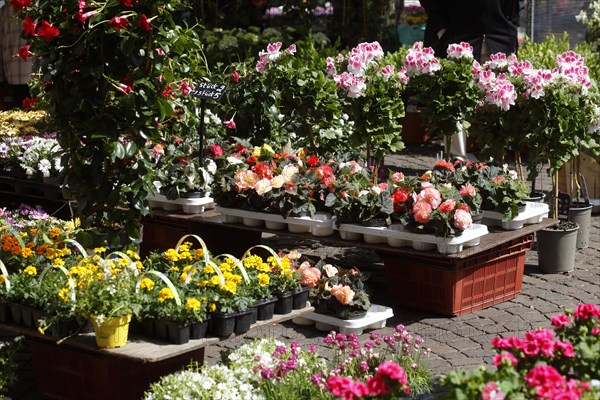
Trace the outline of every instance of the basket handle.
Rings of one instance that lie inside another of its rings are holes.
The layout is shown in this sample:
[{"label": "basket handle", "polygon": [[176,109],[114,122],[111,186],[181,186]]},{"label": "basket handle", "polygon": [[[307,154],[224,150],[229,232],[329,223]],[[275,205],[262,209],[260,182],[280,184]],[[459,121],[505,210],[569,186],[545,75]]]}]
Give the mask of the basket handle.
[{"label": "basket handle", "polygon": [[279,267],[281,264],[281,258],[277,255],[273,249],[268,246],[259,244],[254,246],[253,246],[246,250],[246,251],[242,257],[242,260],[251,255],[251,250],[255,249],[256,248],[261,248],[267,250],[275,259]]},{"label": "basket handle", "polygon": [[168,277],[162,273],[158,271],[154,270],[150,270],[139,276],[138,281],[137,280],[135,291],[136,289],[136,294],[139,293],[142,278],[147,274],[151,274],[156,276],[160,278],[171,290],[174,295],[174,299],[177,305],[179,306],[183,305],[177,289]]},{"label": "basket handle", "polygon": [[9,275],[9,274],[4,263],[0,259],[0,269],[2,272],[4,276],[4,283],[6,287],[7,292],[9,292],[11,287],[11,285],[8,277]]},{"label": "basket handle", "polygon": [[75,302],[76,300],[75,285],[72,278],[71,278],[68,270],[64,267],[60,265],[56,265],[49,268],[47,268],[43,269],[38,278],[38,282],[41,284],[42,281],[46,275],[48,271],[52,268],[57,268],[61,270],[67,279],[68,285],[69,283],[70,292],[70,296],[72,301]]},{"label": "basket handle", "polygon": [[65,239],[64,242],[73,244],[81,253],[84,258],[88,257],[87,251],[84,248],[79,242],[73,239]]},{"label": "basket handle", "polygon": [[216,258],[214,259],[225,258],[230,258],[236,265],[241,272],[241,274],[246,284],[250,284],[250,280],[246,270],[242,263],[241,263],[239,259],[232,255],[227,253],[224,253],[213,258]]},{"label": "basket handle", "polygon": [[199,243],[201,246],[203,250],[203,254],[204,260],[205,262],[209,261],[208,254],[208,250],[206,245],[204,241],[198,235],[192,234],[186,234],[180,238],[175,247],[175,250],[179,252],[179,248],[184,241],[189,237],[195,238]]}]

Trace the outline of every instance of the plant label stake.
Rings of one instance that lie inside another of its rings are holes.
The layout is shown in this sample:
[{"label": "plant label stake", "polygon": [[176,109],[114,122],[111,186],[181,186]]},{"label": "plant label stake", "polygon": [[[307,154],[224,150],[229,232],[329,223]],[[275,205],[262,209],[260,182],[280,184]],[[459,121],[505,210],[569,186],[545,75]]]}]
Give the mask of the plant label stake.
[{"label": "plant label stake", "polygon": [[[205,133],[205,127],[204,120],[206,104],[207,100],[219,101],[227,89],[225,84],[217,83],[206,81],[201,81],[191,92],[192,96],[200,99],[200,115],[199,138],[199,161],[201,169],[203,165],[203,145]],[[196,108],[196,115],[198,114]]]}]

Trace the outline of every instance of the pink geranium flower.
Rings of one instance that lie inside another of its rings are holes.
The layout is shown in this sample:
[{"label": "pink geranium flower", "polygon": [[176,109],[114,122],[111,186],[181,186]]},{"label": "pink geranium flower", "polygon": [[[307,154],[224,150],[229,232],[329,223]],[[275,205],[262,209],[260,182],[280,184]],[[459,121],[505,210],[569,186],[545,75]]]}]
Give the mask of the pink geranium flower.
[{"label": "pink geranium flower", "polygon": [[428,202],[423,200],[419,200],[413,204],[412,210],[415,221],[419,223],[425,224],[430,221],[430,216],[433,210],[432,205]]}]

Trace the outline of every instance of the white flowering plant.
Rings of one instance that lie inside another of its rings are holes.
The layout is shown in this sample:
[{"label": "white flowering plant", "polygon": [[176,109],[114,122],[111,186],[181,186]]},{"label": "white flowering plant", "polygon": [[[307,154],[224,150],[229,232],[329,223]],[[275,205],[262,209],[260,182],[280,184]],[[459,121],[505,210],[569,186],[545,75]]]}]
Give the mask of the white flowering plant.
[{"label": "white flowering plant", "polygon": [[27,177],[40,180],[43,178],[53,177],[57,177],[63,169],[61,162],[61,158],[63,154],[62,148],[56,139],[52,135],[45,137],[33,137],[23,142],[24,149],[23,153],[19,156],[19,161],[21,166],[25,171]]},{"label": "white flowering plant", "polygon": [[600,0],[594,0],[589,3],[586,9],[582,9],[576,17],[577,21],[578,21],[586,25],[587,30],[586,33],[586,41],[592,44],[596,51],[600,50]]}]

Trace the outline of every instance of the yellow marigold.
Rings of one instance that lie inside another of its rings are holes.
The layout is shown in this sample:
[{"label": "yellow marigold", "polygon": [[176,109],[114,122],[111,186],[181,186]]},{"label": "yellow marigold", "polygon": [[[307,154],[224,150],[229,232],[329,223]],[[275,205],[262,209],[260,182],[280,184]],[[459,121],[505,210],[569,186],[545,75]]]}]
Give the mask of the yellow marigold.
[{"label": "yellow marigold", "polygon": [[178,266],[172,266],[170,269],[171,272],[179,272],[180,270]]},{"label": "yellow marigold", "polygon": [[72,254],[72,253],[71,249],[67,248],[63,248],[55,250],[56,256],[63,257],[67,256]]},{"label": "yellow marigold", "polygon": [[221,284],[221,280],[219,276],[217,275],[213,275],[210,279],[210,285],[213,286],[219,286]]},{"label": "yellow marigold", "polygon": [[185,307],[187,310],[196,311],[198,311],[201,305],[201,303],[198,299],[194,298],[188,298],[186,302]]},{"label": "yellow marigold", "polygon": [[260,272],[264,272],[262,273],[269,272],[272,270],[272,269],[270,265],[266,263],[262,262],[255,268]]},{"label": "yellow marigold", "polygon": [[20,250],[20,254],[23,258],[27,258],[33,256],[34,254],[33,252],[30,248],[26,247],[25,247]]},{"label": "yellow marigold", "polygon": [[52,238],[58,237],[60,235],[61,229],[58,227],[53,227],[55,228],[51,228],[49,233]]},{"label": "yellow marigold", "polygon": [[220,286],[223,291],[229,292],[233,294],[236,294],[237,290],[237,283],[231,280],[227,280],[224,285]]},{"label": "yellow marigold", "polygon": [[210,265],[206,265],[203,269],[203,273],[208,274],[214,274],[215,272],[214,268]]},{"label": "yellow marigold", "polygon": [[208,311],[211,312],[215,312],[216,310],[216,304],[214,303],[210,303],[208,306]]},{"label": "yellow marigold", "polygon": [[201,280],[197,282],[197,286],[202,287],[203,287],[207,286],[210,282],[211,281],[205,280]]},{"label": "yellow marigold", "polygon": [[149,291],[153,290],[155,284],[153,280],[145,277],[146,278],[142,278],[140,282],[140,289],[146,290]]},{"label": "yellow marigold", "polygon": [[229,279],[237,284],[238,284],[242,281],[242,277],[241,275],[233,274]]},{"label": "yellow marigold", "polygon": [[59,292],[58,294],[59,298],[65,302],[69,302],[70,300],[70,289],[67,285],[67,287],[63,287]]},{"label": "yellow marigold", "polygon": [[257,276],[258,282],[261,287],[268,285],[270,282],[270,278],[267,274],[261,273],[260,272]]},{"label": "yellow marigold", "polygon": [[218,268],[222,271],[220,272],[226,273],[224,272],[229,272],[232,270],[232,266],[229,264],[225,262],[224,262],[219,265],[218,264]]},{"label": "yellow marigold", "polygon": [[194,250],[193,258],[196,260],[198,260],[204,257],[204,253],[203,249],[198,249]]},{"label": "yellow marigold", "polygon": [[188,251],[183,251],[182,253],[181,249],[179,255],[180,260],[192,260],[192,254]]},{"label": "yellow marigold", "polygon": [[171,249],[166,250],[163,254],[168,262],[173,263],[178,261],[179,259],[179,254],[176,250],[171,248]]},{"label": "yellow marigold", "polygon": [[191,242],[187,242],[187,241],[183,243],[179,246],[179,252],[180,254],[183,252],[188,252],[190,249],[192,245]]},{"label": "yellow marigold", "polygon": [[138,253],[134,251],[129,249],[130,250],[127,250],[125,254],[127,254],[130,258],[131,259],[135,261],[140,260],[139,254]]},{"label": "yellow marigold", "polygon": [[52,263],[53,266],[63,266],[65,265],[65,261],[61,258],[55,258]]},{"label": "yellow marigold", "polygon": [[140,261],[135,261],[136,268],[139,272],[140,271],[144,269],[144,266],[142,262]]},{"label": "yellow marigold", "polygon": [[159,301],[164,302],[165,300],[172,299],[174,298],[174,294],[170,288],[164,288],[160,290],[158,297],[159,297]]},{"label": "yellow marigold", "polygon": [[37,275],[37,271],[36,267],[29,265],[31,266],[27,266],[23,271],[23,273],[27,274],[31,276],[35,276]]},{"label": "yellow marigold", "polygon": [[185,283],[188,278],[188,273],[184,272],[180,275],[179,280],[180,283]]},{"label": "yellow marigold", "polygon": [[252,255],[245,258],[244,258],[242,263],[245,267],[250,268],[254,268],[261,263],[262,263],[262,258],[256,255]]},{"label": "yellow marigold", "polygon": [[124,258],[120,258],[118,262],[119,266],[123,267],[127,267],[125,266],[129,265],[129,260],[128,260]]},{"label": "yellow marigold", "polygon": [[107,248],[105,247],[98,247],[93,249],[94,254],[101,254],[106,252],[107,250]]}]

